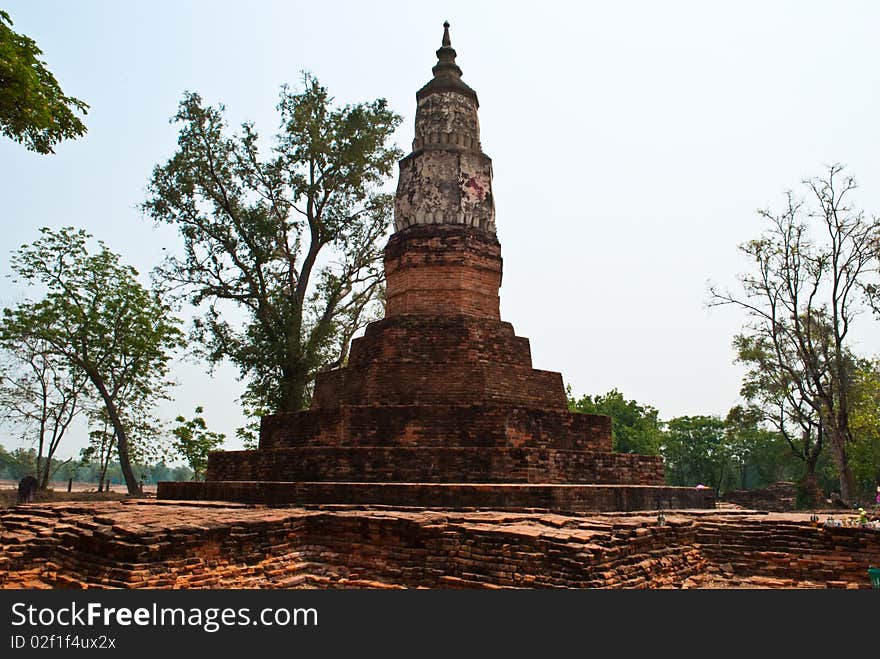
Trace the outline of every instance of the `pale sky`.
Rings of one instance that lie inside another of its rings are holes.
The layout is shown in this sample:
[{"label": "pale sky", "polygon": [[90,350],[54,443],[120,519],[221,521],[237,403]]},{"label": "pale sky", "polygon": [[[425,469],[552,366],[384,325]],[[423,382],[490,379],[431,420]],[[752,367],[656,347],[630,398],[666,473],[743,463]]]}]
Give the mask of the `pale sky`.
[{"label": "pale sky", "polygon": [[[531,341],[534,367],[561,372],[576,394],[600,394],[616,387],[628,397],[659,408],[662,419],[687,414],[725,414],[738,400],[741,369],[732,363],[731,340],[744,319],[735,309],[706,309],[707,281],[729,286],[748,265],[735,247],[762,231],[756,208],[780,205],[785,191],[834,162],[845,163],[861,184],[855,201],[870,213],[880,213],[880,39],[880,3],[872,2],[444,2],[150,2],[5,0],[16,30],[35,39],[65,92],[90,103],[87,137],[59,145],[54,156],[40,156],[0,137],[0,305],[12,304],[22,292],[6,278],[9,252],[37,237],[39,226],[86,228],[146,276],[166,249],[181,244],[172,228],[156,228],[137,211],[153,166],[173,155],[177,129],[168,122],[185,90],[198,91],[208,103],[224,102],[231,126],[250,119],[267,139],[276,131],[278,86],[299,83],[301,70],[311,70],[341,103],[385,98],[404,119],[395,142],[408,153],[412,138],[416,90],[429,80],[446,18],[466,81],[479,95],[483,150],[493,158],[497,223],[504,261],[501,316]],[[237,399],[243,389],[231,366],[209,376],[203,364],[187,363],[176,368],[175,402],[161,408],[168,420],[203,403],[210,428],[230,436],[226,448],[238,448],[233,431],[244,422]],[[861,317],[857,349],[868,356],[879,352],[878,321]],[[58,453],[72,455],[87,441],[84,427]],[[0,444],[14,446],[9,429],[0,429]]]}]

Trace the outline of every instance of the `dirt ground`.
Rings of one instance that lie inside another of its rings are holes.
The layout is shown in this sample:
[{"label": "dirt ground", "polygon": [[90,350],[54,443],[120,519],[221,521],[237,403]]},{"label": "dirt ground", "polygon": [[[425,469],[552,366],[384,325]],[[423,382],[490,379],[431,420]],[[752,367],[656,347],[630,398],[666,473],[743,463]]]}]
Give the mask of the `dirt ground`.
[{"label": "dirt ground", "polygon": [[[97,493],[97,483],[81,482],[73,482],[69,493],[67,482],[51,481],[47,491],[38,494],[37,500],[42,502],[61,501],[105,501],[125,499],[128,495],[125,485],[111,484],[109,492]],[[0,479],[0,508],[16,505],[18,482]],[[148,484],[143,487],[146,497],[155,496],[157,486]]]}]

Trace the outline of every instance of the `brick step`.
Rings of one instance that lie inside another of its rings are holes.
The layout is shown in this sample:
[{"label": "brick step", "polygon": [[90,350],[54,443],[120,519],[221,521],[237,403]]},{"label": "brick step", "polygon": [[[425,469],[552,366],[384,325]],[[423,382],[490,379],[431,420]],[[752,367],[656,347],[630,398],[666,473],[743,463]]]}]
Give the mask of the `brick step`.
[{"label": "brick step", "polygon": [[554,449],[455,447],[447,448],[422,447],[302,447],[255,451],[227,451],[211,453],[207,474],[210,480],[233,481],[291,481],[461,483],[576,483],[601,484],[663,485],[663,466],[661,457],[593,451],[566,451]]},{"label": "brick step", "polygon": [[455,404],[465,401],[489,405],[529,405],[562,411],[567,409],[561,373],[534,369],[523,365],[481,362],[464,362],[457,364],[433,362],[429,363],[378,363],[358,368],[350,367],[319,373],[315,381],[315,391],[312,401],[313,409],[334,408],[344,405],[406,405]]},{"label": "brick step", "polygon": [[665,509],[714,508],[714,497],[710,491],[683,487],[624,485],[506,484],[442,483],[284,482],[257,481],[209,481],[205,482],[160,482],[157,493],[157,499],[225,501],[274,504],[350,504],[412,506],[430,508],[542,509],[573,512],[604,511],[656,510],[659,502]]},{"label": "brick step", "polygon": [[346,405],[333,409],[315,409],[298,412],[263,416],[261,420],[260,449],[269,449],[320,446],[448,448],[455,447],[537,448],[590,451],[611,451],[611,431],[610,418],[606,416],[572,413],[564,409],[549,409],[545,407],[478,404],[439,404],[435,401],[425,405],[384,405],[380,406]]},{"label": "brick step", "polygon": [[515,336],[512,324],[500,320],[469,315],[404,314],[372,322],[367,327],[363,336],[352,341],[348,362],[349,367],[363,366],[374,363],[472,363],[478,361],[520,365],[532,367],[529,339]]}]

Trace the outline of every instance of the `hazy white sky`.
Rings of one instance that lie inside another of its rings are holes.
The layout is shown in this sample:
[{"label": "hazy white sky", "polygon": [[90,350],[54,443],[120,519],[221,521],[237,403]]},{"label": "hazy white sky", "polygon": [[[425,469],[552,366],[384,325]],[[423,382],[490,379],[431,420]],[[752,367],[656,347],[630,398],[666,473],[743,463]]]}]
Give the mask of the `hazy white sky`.
[{"label": "hazy white sky", "polygon": [[[231,125],[250,119],[267,138],[277,129],[276,101],[281,83],[297,84],[302,70],[311,70],[341,103],[384,98],[405,118],[395,140],[407,153],[412,139],[416,90],[429,79],[446,18],[465,81],[479,93],[483,150],[493,158],[498,231],[504,258],[502,316],[531,341],[535,367],[561,372],[576,394],[602,393],[616,387],[628,397],[656,406],[664,419],[683,414],[723,414],[737,401],[741,370],[732,364],[731,339],[743,320],[735,310],[706,309],[707,281],[730,285],[746,266],[735,246],[761,232],[755,209],[781,203],[783,192],[833,162],[844,162],[862,185],[856,201],[869,212],[880,213],[880,56],[880,2],[475,2],[159,2],[5,0],[17,30],[35,39],[66,92],[90,103],[87,137],[58,146],[56,156],[39,156],[0,138],[0,272],[8,274],[8,253],[36,237],[39,226],[88,228],[145,275],[178,240],[173,230],[155,228],[138,211],[152,167],[174,153],[176,130],[168,121],[185,89],[197,91],[210,103],[225,102]],[[242,389],[232,368],[221,368],[211,378],[202,364],[183,364],[177,371],[176,402],[162,409],[168,419],[204,404],[210,427],[231,437],[244,420],[236,401]],[[878,352],[877,322],[865,316],[858,348],[867,355]],[[22,292],[5,278],[0,283],[0,305],[12,303]],[[84,429],[60,453],[73,454],[85,441]],[[13,445],[9,429],[2,429],[0,444]]]}]

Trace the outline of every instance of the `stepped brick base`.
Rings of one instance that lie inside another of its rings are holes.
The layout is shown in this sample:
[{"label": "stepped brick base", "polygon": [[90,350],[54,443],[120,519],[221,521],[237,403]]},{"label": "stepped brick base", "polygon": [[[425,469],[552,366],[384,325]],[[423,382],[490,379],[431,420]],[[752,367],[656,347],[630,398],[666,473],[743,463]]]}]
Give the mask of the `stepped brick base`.
[{"label": "stepped brick base", "polygon": [[867,567],[880,564],[880,532],[867,529],[813,527],[805,514],[761,514],[754,511],[666,511],[666,524],[658,527],[656,515],[622,514],[565,515],[529,512],[468,512],[320,507],[312,509],[153,502],[30,504],[0,511],[0,588],[406,588],[410,587],[457,588],[537,587],[542,588],[870,588]]},{"label": "stepped brick base", "polygon": [[352,366],[319,374],[316,380],[313,407],[324,408],[345,405],[425,405],[434,404],[447,405],[468,402],[565,409],[565,401],[561,374],[517,365],[490,363],[437,363],[431,364],[396,363],[392,366],[356,368]]},{"label": "stepped brick base", "polygon": [[569,512],[650,510],[680,508],[714,508],[714,497],[710,490],[678,487],[626,485],[420,483],[302,482],[231,481],[209,481],[205,482],[163,482],[159,484],[157,498],[168,500],[200,500],[274,504],[342,504],[408,506],[424,508],[544,509]]},{"label": "stepped brick base", "polygon": [[432,405],[343,406],[332,409],[314,409],[295,413],[264,416],[261,420],[260,450],[311,446],[444,447],[483,447],[514,448],[525,447],[577,451],[611,451],[611,425],[609,416],[571,413],[563,410],[491,405]]},{"label": "stepped brick base", "polygon": [[676,507],[705,508],[714,506],[713,496],[705,490],[665,487],[661,458],[613,453],[610,418],[569,412],[561,374],[532,368],[529,342],[500,319],[498,291],[503,273],[500,246],[494,233],[461,224],[415,224],[393,234],[385,248],[386,318],[369,324],[363,336],[352,341],[347,366],[317,374],[310,410],[262,417],[258,451],[215,452],[209,456],[206,483],[160,483],[157,497],[172,500],[216,500],[276,504],[347,504],[420,506],[428,508],[543,509],[562,511],[651,510]]},{"label": "stepped brick base", "polygon": [[232,451],[213,454],[211,461],[211,478],[220,481],[329,481],[447,483],[545,483],[664,485],[662,458],[655,456],[547,449],[456,447],[448,448],[420,447],[298,447],[294,448],[253,451]]}]

